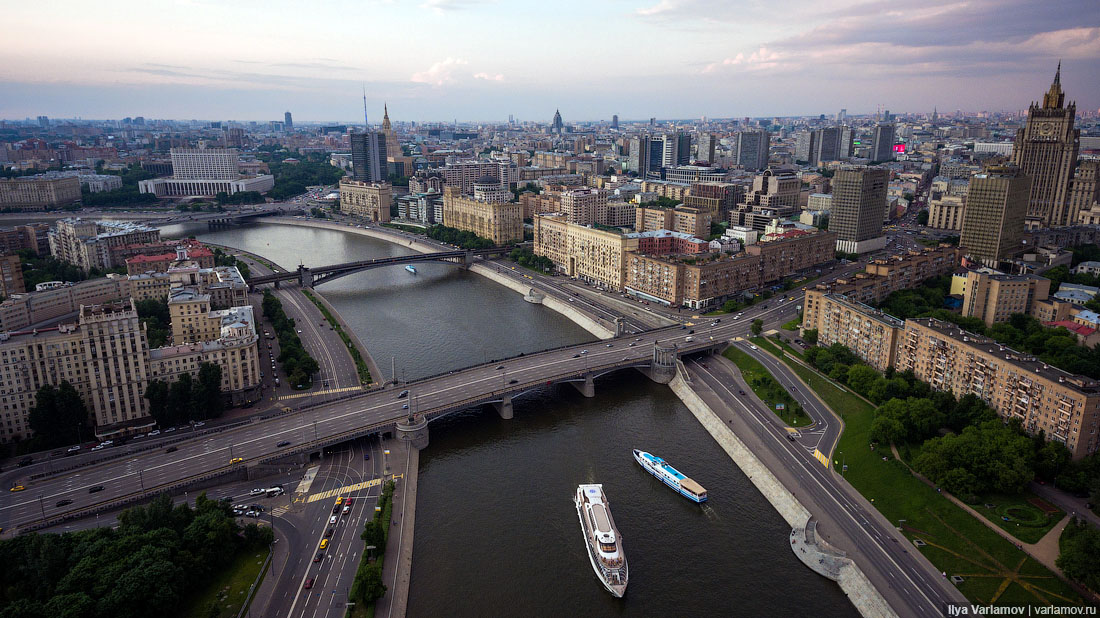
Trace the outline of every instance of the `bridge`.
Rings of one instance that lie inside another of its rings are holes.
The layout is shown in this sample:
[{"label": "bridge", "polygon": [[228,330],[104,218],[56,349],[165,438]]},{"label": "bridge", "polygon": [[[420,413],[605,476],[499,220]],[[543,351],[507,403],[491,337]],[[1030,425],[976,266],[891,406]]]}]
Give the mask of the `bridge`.
[{"label": "bridge", "polygon": [[[533,390],[557,384],[572,384],[585,398],[596,395],[594,380],[605,374],[633,368],[661,384],[673,379],[679,359],[686,354],[713,353],[726,345],[733,332],[747,329],[732,323],[697,328],[700,335],[675,327],[649,331],[634,339],[624,338],[573,345],[479,365],[386,388],[372,389],[342,400],[320,404],[295,413],[279,413],[216,433],[200,434],[203,438],[177,441],[177,450],[170,454],[160,447],[115,460],[107,453],[79,455],[87,461],[76,484],[68,472],[24,481],[29,491],[0,494],[0,527],[29,531],[116,508],[156,495],[247,476],[252,471],[261,476],[269,464],[323,452],[324,447],[371,435],[389,433],[420,447],[428,445],[428,423],[459,411],[489,404],[505,419],[513,417],[513,398]],[[87,490],[98,485],[104,488],[92,494]]]},{"label": "bridge", "polygon": [[279,282],[297,280],[301,287],[308,288],[359,272],[375,268],[421,262],[450,262],[466,267],[478,258],[506,255],[514,249],[513,245],[488,249],[447,251],[370,259],[319,267],[308,267],[301,264],[296,270],[252,277],[247,280],[250,291],[259,285],[272,284],[278,287]]},{"label": "bridge", "polygon": [[207,222],[210,229],[214,229],[237,226],[261,217],[276,216],[298,215],[304,212],[302,208],[296,206],[282,205],[276,207],[266,206],[261,204],[247,210],[242,210],[235,212],[207,212],[183,213],[157,222],[161,224],[191,222]]}]

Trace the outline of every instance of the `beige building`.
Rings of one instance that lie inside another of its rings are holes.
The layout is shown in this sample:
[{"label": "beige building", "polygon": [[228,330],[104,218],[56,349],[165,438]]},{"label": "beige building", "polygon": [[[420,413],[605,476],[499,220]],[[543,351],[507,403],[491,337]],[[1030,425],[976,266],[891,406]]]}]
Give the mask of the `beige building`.
[{"label": "beige building", "polygon": [[94,268],[103,270],[125,265],[124,259],[118,259],[119,252],[117,248],[129,245],[160,242],[160,229],[135,222],[107,220],[94,221],[77,218],[69,218],[57,221],[56,225],[49,233],[49,244],[52,255],[58,259],[77,266],[86,272]]},{"label": "beige building", "polygon": [[941,199],[929,201],[929,212],[928,227],[949,230],[962,230],[963,216],[965,208],[965,198],[957,196],[943,196]]},{"label": "beige building", "polygon": [[81,199],[81,187],[78,177],[38,177],[33,176],[8,179],[0,179],[0,209],[25,210],[45,210],[69,206]]},{"label": "beige building", "polygon": [[971,257],[987,265],[995,267],[1000,261],[1014,256],[1022,250],[1021,244],[1025,226],[1024,220],[1028,210],[1028,199],[1031,179],[1023,175],[1020,169],[1013,166],[993,166],[980,173],[972,176],[964,214],[960,244]]},{"label": "beige building", "polygon": [[559,271],[566,275],[616,290],[622,289],[624,282],[626,252],[637,248],[638,239],[627,237],[620,233],[571,223],[560,213],[536,215],[534,219],[534,254],[551,258]]},{"label": "beige building", "polygon": [[664,197],[682,202],[691,194],[691,185],[686,183],[677,183],[665,181],[653,180],[646,180],[641,182],[641,193],[653,193],[660,197]]},{"label": "beige building", "polygon": [[959,329],[956,325],[928,318],[906,320],[905,331],[899,344],[896,366],[898,371],[912,370],[917,378],[930,384],[934,390],[948,391],[959,397],[973,393],[991,406],[1006,420],[1017,419],[1028,433],[1034,435],[1043,430],[1047,439],[1065,444],[1075,459],[1080,459],[1096,451],[1100,421],[1100,384],[1084,376],[1070,374],[1050,366],[1033,357],[1008,348],[988,338]]},{"label": "beige building", "polygon": [[1074,127],[1076,107],[1074,103],[1065,104],[1065,96],[1060,84],[1060,65],[1048,92],[1044,94],[1042,104],[1031,103],[1026,124],[1018,130],[1013,145],[1012,162],[1029,178],[1026,214],[1028,228],[1058,227],[1076,224],[1079,214],[1069,210],[1069,190],[1079,151],[1080,130]]},{"label": "beige building", "polygon": [[708,211],[688,206],[679,206],[672,208],[648,207],[636,207],[634,227],[636,232],[644,232],[665,229],[679,232],[705,239],[709,237],[712,218]]},{"label": "beige building", "polygon": [[497,203],[485,203],[462,195],[457,187],[448,186],[444,188],[443,207],[443,225],[461,230],[469,231],[483,238],[487,238],[497,245],[502,245],[523,240],[523,206],[517,202]]},{"label": "beige building", "polygon": [[145,300],[165,300],[169,297],[172,286],[171,276],[166,272],[149,272],[128,276],[129,295],[136,303]]},{"label": "beige building", "polygon": [[585,187],[568,189],[561,192],[560,196],[561,210],[570,222],[585,225],[596,223],[607,224],[608,192],[598,189]]},{"label": "beige building", "polygon": [[14,295],[0,304],[0,332],[19,330],[38,323],[76,313],[82,305],[97,305],[129,297],[129,287],[126,277],[115,274],[111,274],[104,278],[91,279],[77,283],[62,283],[49,289]]},{"label": "beige building", "polygon": [[339,182],[340,206],[341,212],[348,215],[366,218],[374,222],[390,222],[390,208],[392,201],[392,190],[390,184],[385,182],[379,183],[365,182],[342,178]]},{"label": "beige building", "polygon": [[817,286],[818,290],[829,291],[845,295],[850,299],[865,303],[876,303],[882,301],[891,293],[897,290],[915,288],[926,279],[936,276],[951,274],[958,268],[960,251],[957,247],[945,245],[934,248],[926,248],[887,258],[876,259],[874,263],[868,265],[865,272],[857,273],[851,277],[837,280],[834,284]]},{"label": "beige building", "polygon": [[1012,275],[974,271],[969,271],[966,276],[966,280],[962,312],[963,316],[981,318],[987,326],[1006,321],[1014,314],[1032,314],[1037,303],[1047,299],[1051,281],[1034,275]]},{"label": "beige building", "polygon": [[221,390],[229,395],[234,402],[254,391],[260,386],[259,339],[251,305],[245,305],[222,310],[210,311],[205,316],[208,324],[214,325],[217,333],[214,339],[200,342],[181,343],[151,350],[149,356],[149,378],[170,382],[178,380],[183,373],[189,373],[196,377],[202,363],[209,362],[219,365],[222,370]]},{"label": "beige building", "polygon": [[839,343],[847,347],[869,365],[879,371],[884,371],[894,364],[898,341],[905,327],[904,322],[867,305],[854,301],[842,295],[815,290],[806,290],[803,320],[800,333],[810,329],[817,329],[819,345],[826,346]]},{"label": "beige building", "polygon": [[8,297],[14,294],[25,292],[25,287],[21,264],[21,258],[17,255],[0,255],[0,295]]}]

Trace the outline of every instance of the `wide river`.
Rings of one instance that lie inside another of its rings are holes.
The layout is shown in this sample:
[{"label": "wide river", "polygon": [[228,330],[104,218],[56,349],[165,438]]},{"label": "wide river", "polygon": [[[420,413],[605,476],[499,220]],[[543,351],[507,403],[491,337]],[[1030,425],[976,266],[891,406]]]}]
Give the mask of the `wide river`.
[{"label": "wide river", "polygon": [[[470,411],[431,424],[430,446],[421,453],[409,615],[414,617],[547,616],[858,616],[838,586],[806,569],[788,548],[789,527],[667,387],[654,384],[640,374],[624,372],[597,380],[595,399],[586,399],[569,386],[542,389],[515,400],[515,419],[503,421],[491,410]],[[415,276],[399,267],[374,270],[338,279],[319,288],[356,332],[387,377],[392,364],[408,380],[515,354],[594,339],[563,317],[477,275],[445,264],[422,264]],[[348,233],[266,223],[211,232],[204,225],[165,227],[165,236],[197,235],[199,239],[252,251],[290,269],[301,263],[312,266],[409,253],[394,244]],[[578,483],[602,482],[621,533],[630,568],[630,585],[625,599],[613,599],[598,582],[588,562],[572,497]],[[710,502],[700,507],[675,494],[632,461],[631,448],[642,448],[664,457],[709,490]]]}]

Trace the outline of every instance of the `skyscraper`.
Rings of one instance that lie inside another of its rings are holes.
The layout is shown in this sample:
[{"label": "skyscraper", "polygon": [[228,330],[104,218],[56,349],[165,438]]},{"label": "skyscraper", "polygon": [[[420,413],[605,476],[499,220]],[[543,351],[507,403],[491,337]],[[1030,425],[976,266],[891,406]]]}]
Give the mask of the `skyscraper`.
[{"label": "skyscraper", "polygon": [[819,165],[824,161],[832,161],[839,158],[840,142],[840,134],[841,132],[839,127],[828,127],[815,130],[815,140],[811,163],[815,165]]},{"label": "skyscraper", "polygon": [[886,202],[889,173],[886,168],[858,166],[844,166],[836,171],[832,181],[833,194],[829,230],[838,232],[837,249],[848,253],[864,253],[885,247],[886,237],[882,235],[883,213]]},{"label": "skyscraper", "polygon": [[377,182],[387,179],[387,162],[386,137],[382,132],[366,131],[361,133],[352,133],[350,137],[351,145],[353,172],[352,176],[354,180],[366,182]]},{"label": "skyscraper", "polygon": [[1034,102],[1030,105],[1026,125],[1017,131],[1012,160],[1031,181],[1029,204],[1026,218],[1027,228],[1066,226],[1076,223],[1077,212],[1069,213],[1068,202],[1070,181],[1077,161],[1079,146],[1079,130],[1074,128],[1075,104],[1065,105],[1065,96],[1060,85],[1060,62],[1054,80],[1048,92],[1044,94],[1042,105]]},{"label": "skyscraper", "polygon": [[289,132],[293,130],[293,124],[292,115],[290,111],[286,111],[284,115],[284,127],[285,131]]},{"label": "skyscraper", "polygon": [[987,265],[995,267],[1000,260],[1010,257],[1020,250],[1032,181],[1018,166],[1009,165],[991,167],[971,177],[964,212],[960,244],[971,257]]},{"label": "skyscraper", "polygon": [[817,136],[815,131],[805,131],[798,134],[795,149],[795,161],[810,164],[816,151],[815,145]]},{"label": "skyscraper", "polygon": [[381,129],[384,136],[385,136],[386,156],[390,158],[402,156],[403,152],[392,127],[388,114],[388,105],[384,103],[384,115]]},{"label": "skyscraper", "polygon": [[696,159],[713,164],[715,159],[717,139],[713,134],[705,133],[699,136],[696,146]]},{"label": "skyscraper", "polygon": [[872,161],[880,162],[894,160],[894,154],[893,148],[895,139],[895,125],[887,123],[880,123],[875,126],[873,141]]},{"label": "skyscraper", "polygon": [[619,115],[615,114],[612,119],[611,128],[617,130],[619,127],[619,123],[618,116]]},{"label": "skyscraper", "polygon": [[559,110],[556,110],[552,120],[551,129],[551,133],[561,133],[563,129],[563,123],[561,115]]},{"label": "skyscraper", "polygon": [[736,133],[735,152],[736,164],[750,171],[765,169],[768,165],[769,145],[769,134],[764,130],[750,130]]}]

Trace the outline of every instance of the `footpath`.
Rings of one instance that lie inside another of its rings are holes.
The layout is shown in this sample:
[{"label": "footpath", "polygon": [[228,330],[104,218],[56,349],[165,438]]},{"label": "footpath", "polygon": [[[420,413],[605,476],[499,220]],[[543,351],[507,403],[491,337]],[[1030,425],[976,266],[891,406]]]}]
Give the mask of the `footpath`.
[{"label": "footpath", "polygon": [[404,618],[409,597],[415,520],[417,479],[418,475],[419,450],[403,440],[395,439],[383,442],[382,448],[391,451],[386,460],[386,474],[404,474],[395,484],[391,529],[386,544],[382,576],[387,591],[375,604],[375,616],[379,618]]}]

